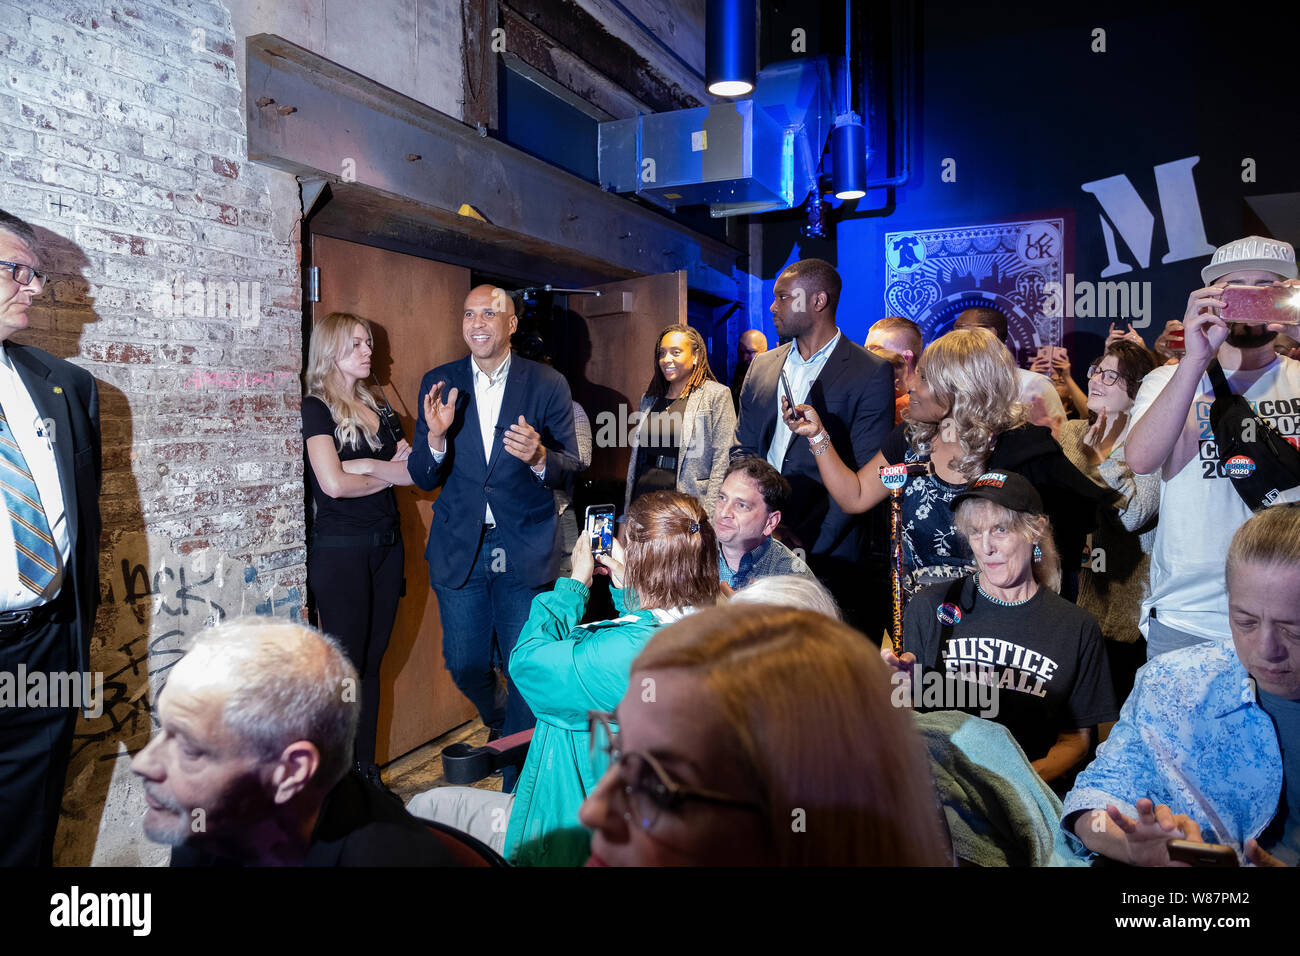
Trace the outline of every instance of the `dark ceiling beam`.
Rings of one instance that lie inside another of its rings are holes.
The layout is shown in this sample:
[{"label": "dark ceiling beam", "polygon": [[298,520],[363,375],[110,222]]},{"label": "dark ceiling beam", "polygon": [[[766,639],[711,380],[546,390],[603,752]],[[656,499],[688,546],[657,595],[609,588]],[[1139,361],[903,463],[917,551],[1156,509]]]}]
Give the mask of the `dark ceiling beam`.
[{"label": "dark ceiling beam", "polygon": [[[700,106],[704,103],[622,39],[612,34],[605,25],[570,0],[500,0],[502,9],[511,11],[550,41],[563,47],[655,112],[663,112]],[[506,47],[528,60],[514,45],[507,20]],[[529,60],[533,67],[547,73],[547,69]],[[536,45],[530,37],[529,46]]]},{"label": "dark ceiling beam", "polygon": [[508,68],[518,68],[515,64],[522,63],[549,82],[567,91],[569,95],[598,108],[610,117],[622,119],[654,111],[648,104],[636,98],[603,74],[593,69],[576,54],[568,50],[509,8],[501,7],[501,17],[509,42],[506,55]]},{"label": "dark ceiling beam", "polygon": [[322,178],[349,191],[365,190],[384,202],[395,220],[420,222],[434,230],[464,237],[465,248],[484,251],[483,269],[491,267],[493,253],[539,257],[574,270],[612,277],[686,270],[690,287],[731,301],[742,297],[736,278],[740,253],[734,247],[702,235],[494,139],[479,135],[454,119],[278,37],[264,34],[247,39],[248,158],[308,178]]},{"label": "dark ceiling beam", "polygon": [[493,130],[498,129],[498,107],[497,54],[492,49],[492,31],[500,26],[497,0],[462,0],[463,79],[464,91],[463,116],[467,124]]}]

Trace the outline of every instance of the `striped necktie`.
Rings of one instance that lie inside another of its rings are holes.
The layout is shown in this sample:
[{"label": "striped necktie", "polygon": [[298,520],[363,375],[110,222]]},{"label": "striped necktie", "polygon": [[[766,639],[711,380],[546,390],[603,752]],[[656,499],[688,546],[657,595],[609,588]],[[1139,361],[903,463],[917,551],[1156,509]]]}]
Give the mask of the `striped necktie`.
[{"label": "striped necktie", "polygon": [[0,491],[8,510],[15,544],[19,582],[39,595],[48,587],[58,569],[58,556],[36,484],[1,407],[0,409]]}]

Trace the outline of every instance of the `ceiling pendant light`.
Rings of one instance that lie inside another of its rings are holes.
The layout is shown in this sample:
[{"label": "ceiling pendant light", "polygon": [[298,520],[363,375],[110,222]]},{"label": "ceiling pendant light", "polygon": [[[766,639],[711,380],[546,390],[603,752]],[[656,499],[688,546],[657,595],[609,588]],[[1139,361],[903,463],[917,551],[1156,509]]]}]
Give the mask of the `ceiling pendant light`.
[{"label": "ceiling pendant light", "polygon": [[734,97],[746,95],[753,91],[756,75],[756,12],[753,0],[707,0],[706,17],[706,81],[708,92],[716,96]]}]

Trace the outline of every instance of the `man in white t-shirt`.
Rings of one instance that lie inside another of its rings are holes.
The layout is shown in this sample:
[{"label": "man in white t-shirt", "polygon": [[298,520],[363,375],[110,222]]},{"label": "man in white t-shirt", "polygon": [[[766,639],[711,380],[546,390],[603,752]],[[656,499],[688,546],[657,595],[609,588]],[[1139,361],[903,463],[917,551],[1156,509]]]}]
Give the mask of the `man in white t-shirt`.
[{"label": "man in white t-shirt", "polygon": [[[1191,293],[1184,319],[1186,354],[1178,365],[1158,367],[1144,379],[1135,400],[1126,441],[1126,460],[1136,474],[1161,473],[1161,503],[1151,566],[1151,593],[1142,606],[1140,626],[1148,642],[1148,659],[1177,648],[1208,641],[1231,642],[1223,565],[1230,539],[1251,514],[1219,463],[1209,416],[1214,394],[1206,370],[1216,355],[1233,393],[1246,396],[1258,415],[1291,441],[1300,441],[1300,362],[1277,355],[1272,344],[1279,331],[1294,331],[1295,325],[1225,322],[1217,312],[1226,305],[1220,295],[1226,285],[1292,286],[1300,290],[1294,248],[1287,242],[1251,236],[1221,246],[1201,273],[1206,286]],[[1281,495],[1274,503],[1300,500],[1299,486]]]},{"label": "man in white t-shirt", "polygon": [[[1016,371],[1019,390],[1019,400],[1026,406],[1028,421],[1032,424],[1045,426],[1051,430],[1053,437],[1059,439],[1061,429],[1067,418],[1066,411],[1051,379],[1037,372],[1017,367]],[[953,330],[979,327],[989,329],[1005,343],[1008,337],[1007,317],[996,309],[989,307],[973,307],[960,312],[954,323]]]}]

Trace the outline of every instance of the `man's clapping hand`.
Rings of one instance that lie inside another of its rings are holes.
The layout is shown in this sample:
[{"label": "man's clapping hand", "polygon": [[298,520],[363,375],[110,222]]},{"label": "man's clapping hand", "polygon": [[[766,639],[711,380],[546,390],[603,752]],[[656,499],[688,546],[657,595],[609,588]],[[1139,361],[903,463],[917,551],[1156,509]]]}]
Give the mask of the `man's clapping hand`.
[{"label": "man's clapping hand", "polygon": [[441,452],[445,450],[445,435],[454,422],[458,389],[452,386],[444,403],[440,399],[445,383],[439,382],[433,386],[425,396],[423,407],[423,413],[428,432],[428,442],[432,451]]},{"label": "man's clapping hand", "polygon": [[516,423],[512,424],[503,437],[505,450],[510,454],[536,470],[544,465],[546,457],[546,448],[541,443],[539,433],[528,424],[523,415],[520,415]]}]

